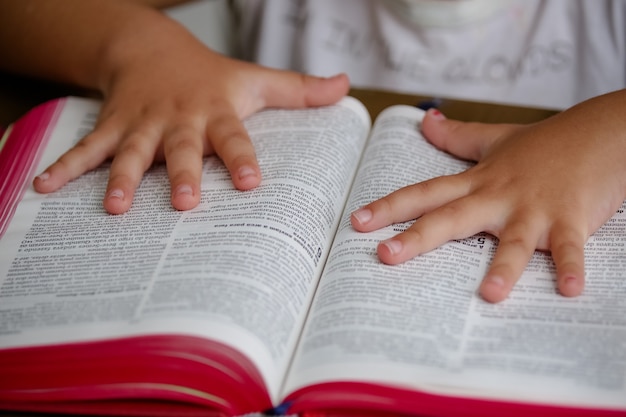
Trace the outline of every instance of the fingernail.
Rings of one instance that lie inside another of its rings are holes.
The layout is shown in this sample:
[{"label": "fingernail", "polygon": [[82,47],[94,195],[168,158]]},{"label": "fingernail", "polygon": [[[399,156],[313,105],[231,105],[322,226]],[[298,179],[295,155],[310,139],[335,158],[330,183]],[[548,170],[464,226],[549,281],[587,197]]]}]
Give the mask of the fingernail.
[{"label": "fingernail", "polygon": [[568,295],[580,293],[580,283],[576,277],[572,276],[567,276],[563,281],[562,288],[563,286],[563,292]]},{"label": "fingernail", "polygon": [[372,218],[372,214],[371,210],[362,208],[364,209],[362,209],[356,210],[353,214],[353,215],[358,222],[359,224],[363,225],[369,222]]},{"label": "fingernail", "polygon": [[244,179],[250,177],[256,177],[257,175],[256,171],[252,168],[247,166],[244,166],[239,169],[238,173],[239,179]]},{"label": "fingernail", "polygon": [[178,186],[175,191],[175,196],[184,195],[191,195],[193,194],[193,190],[192,187],[186,184],[185,184]]},{"label": "fingernail", "polygon": [[37,178],[41,181],[45,181],[49,179],[50,178],[50,174],[48,172],[44,172],[37,176]]},{"label": "fingernail", "polygon": [[446,119],[445,115],[435,108],[432,108],[428,110],[428,112],[431,116],[433,118],[437,120],[444,120]]},{"label": "fingernail", "polygon": [[107,198],[114,198],[122,200],[124,199],[124,193],[122,190],[118,189],[114,189],[110,190],[107,196]]},{"label": "fingernail", "polygon": [[383,244],[388,249],[391,254],[392,255],[396,255],[400,253],[402,251],[403,245],[401,241],[393,239],[392,239],[381,242],[382,246]]},{"label": "fingernail", "polygon": [[499,276],[491,276],[493,277],[488,277],[486,280],[486,284],[495,287],[499,288],[503,288],[505,284],[504,280]]}]

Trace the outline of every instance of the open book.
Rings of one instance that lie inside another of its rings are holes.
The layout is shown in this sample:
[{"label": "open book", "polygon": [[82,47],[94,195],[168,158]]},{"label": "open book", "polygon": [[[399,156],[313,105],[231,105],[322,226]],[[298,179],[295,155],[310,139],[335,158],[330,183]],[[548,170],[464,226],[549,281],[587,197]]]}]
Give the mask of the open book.
[{"label": "open book", "polygon": [[349,212],[402,186],[436,176],[462,171],[470,165],[435,149],[419,134],[422,111],[408,106],[392,106],[379,115],[370,130],[370,119],[362,103],[348,97],[335,106],[303,110],[266,110],[245,121],[254,142],[264,177],[262,185],[252,191],[235,191],[223,164],[213,156],[204,161],[201,205],[184,213],[171,208],[168,178],[164,166],[155,166],[145,176],[129,212],[118,216],[105,214],[101,202],[108,176],[107,165],[87,173],[51,195],[36,194],[29,185],[34,171],[39,173],[92,127],[99,108],[97,100],[67,98],[44,104],[25,116],[6,133],[0,158],[3,182],[0,194],[3,237],[0,242],[0,409],[113,414],[177,415],[233,415],[270,410],[275,413],[329,413],[358,415],[491,416],[622,415],[626,413],[626,220],[621,209],[587,244],[588,285],[583,296],[569,299],[556,294],[554,268],[548,253],[536,253],[508,301],[495,305],[482,301],[476,291],[498,242],[486,234],[456,241],[401,265],[387,266],[377,260],[376,243],[409,226],[401,223],[366,235],[351,229]]}]

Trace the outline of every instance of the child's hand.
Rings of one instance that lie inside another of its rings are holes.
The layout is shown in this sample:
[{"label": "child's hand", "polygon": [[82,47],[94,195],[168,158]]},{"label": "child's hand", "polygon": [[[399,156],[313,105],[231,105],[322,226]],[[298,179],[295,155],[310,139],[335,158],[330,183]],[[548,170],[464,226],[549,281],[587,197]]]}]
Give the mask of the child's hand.
[{"label": "child's hand", "polygon": [[[127,211],[144,173],[155,161],[166,161],[171,184],[171,200],[174,207],[181,210],[191,209],[199,203],[202,160],[203,155],[217,154],[224,162],[231,174],[234,186],[243,191],[256,187],[261,180],[261,174],[251,142],[242,124],[242,119],[265,107],[292,108],[333,104],[348,92],[349,82],[345,75],[322,79],[291,72],[274,70],[227,58],[210,50],[181,26],[158,12],[126,3],[101,1],[87,4],[75,1],[71,4],[57,3],[64,8],[40,11],[46,21],[45,13],[64,13],[70,16],[64,19],[71,23],[84,38],[80,39],[69,28],[61,27],[56,31],[57,43],[76,44],[75,49],[64,49],[68,62],[76,61],[76,69],[51,67],[47,72],[64,71],[63,77],[99,89],[103,93],[104,101],[95,129],[34,180],[34,188],[40,192],[51,192],[110,158],[112,162],[104,204],[106,211],[116,214]],[[44,42],[50,34],[43,33],[39,41]]]},{"label": "child's hand", "polygon": [[265,107],[301,107],[331,104],[343,96],[348,90],[348,77],[340,76],[329,79],[321,79],[293,73],[276,71],[229,59],[198,46],[186,53],[177,52],[146,59],[120,73],[107,93],[96,128],[75,147],[66,153],[34,181],[37,192],[52,192],[69,181],[98,166],[108,158],[113,158],[107,190],[104,199],[104,208],[112,214],[123,213],[130,208],[134,193],[146,171],[154,161],[166,161],[171,184],[171,200],[174,207],[181,210],[191,209],[199,203],[202,155],[218,154],[229,170],[235,187],[244,190],[256,187],[261,180],[261,174],[251,142],[241,122],[243,118]]},{"label": "child's hand", "polygon": [[[532,125],[490,125],[447,120],[437,110],[430,110],[422,123],[423,133],[435,146],[461,158],[479,161],[477,165],[460,174],[437,178],[403,188],[359,210],[362,215],[352,217],[353,228],[363,232],[375,230],[393,223],[419,218],[407,231],[379,244],[378,255],[383,262],[391,264],[400,263],[435,248],[449,240],[463,238],[485,231],[499,237],[499,243],[495,257],[480,287],[480,293],[487,301],[498,302],[505,299],[525,268],[535,249],[551,251],[557,270],[558,289],[564,296],[576,296],[582,292],[584,284],[584,245],[589,236],[614,214],[626,197],[626,121],[623,117],[626,106],[626,89],[587,101],[549,119]],[[364,224],[357,219],[367,218]]]}]

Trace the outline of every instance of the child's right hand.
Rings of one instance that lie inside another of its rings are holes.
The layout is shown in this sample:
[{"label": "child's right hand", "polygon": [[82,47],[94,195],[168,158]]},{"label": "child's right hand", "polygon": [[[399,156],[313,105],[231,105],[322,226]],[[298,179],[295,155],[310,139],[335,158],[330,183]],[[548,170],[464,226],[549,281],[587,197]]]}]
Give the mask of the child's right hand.
[{"label": "child's right hand", "polygon": [[104,101],[95,129],[34,180],[35,190],[50,193],[111,157],[112,163],[103,207],[110,213],[122,213],[128,210],[144,173],[155,161],[165,161],[171,184],[171,200],[174,207],[181,210],[193,208],[199,203],[202,160],[203,155],[217,154],[229,170],[236,188],[244,190],[256,187],[262,178],[252,145],[241,120],[264,107],[294,108],[332,104],[348,93],[349,81],[345,75],[323,79],[286,71],[274,70],[228,58],[211,51],[182,26],[159,11],[127,1],[96,0],[21,0],[0,3],[0,49],[5,69],[76,84],[102,91]]}]

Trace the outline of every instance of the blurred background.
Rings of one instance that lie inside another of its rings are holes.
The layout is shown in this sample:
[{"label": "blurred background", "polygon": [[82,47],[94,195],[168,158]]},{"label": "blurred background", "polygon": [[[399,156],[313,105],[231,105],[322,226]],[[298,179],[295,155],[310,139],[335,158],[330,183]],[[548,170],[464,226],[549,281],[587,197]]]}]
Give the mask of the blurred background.
[{"label": "blurred background", "polygon": [[232,17],[228,10],[228,1],[212,0],[197,0],[195,1],[166,9],[166,13],[189,28],[197,37],[214,50],[229,55],[233,50],[232,37],[228,35],[232,34]]}]

